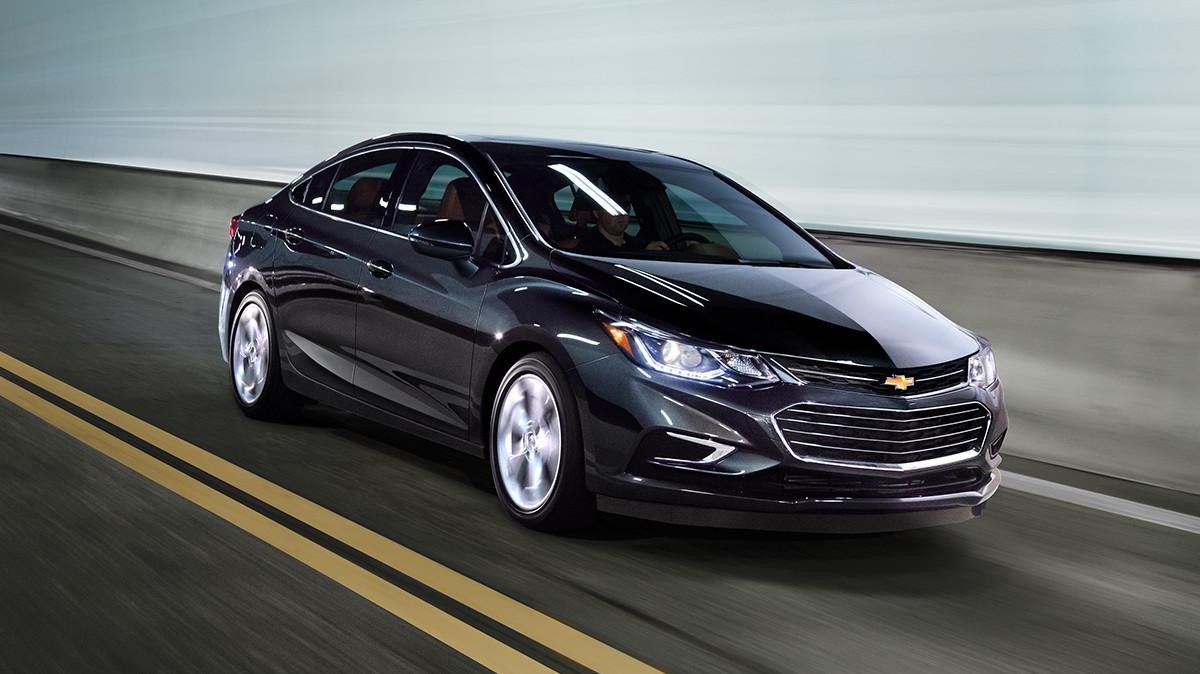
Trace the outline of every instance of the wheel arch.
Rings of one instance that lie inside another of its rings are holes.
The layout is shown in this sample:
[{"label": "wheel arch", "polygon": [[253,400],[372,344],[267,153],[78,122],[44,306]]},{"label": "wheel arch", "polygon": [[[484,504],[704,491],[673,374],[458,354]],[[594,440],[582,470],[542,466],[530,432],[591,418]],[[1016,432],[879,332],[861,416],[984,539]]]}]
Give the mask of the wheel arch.
[{"label": "wheel arch", "polygon": [[499,386],[504,376],[514,364],[522,358],[532,353],[541,352],[549,354],[554,357],[542,343],[529,340],[520,340],[508,345],[500,352],[492,363],[486,376],[480,398],[480,420],[479,437],[485,447],[490,449],[490,431],[492,420],[492,413]]},{"label": "wheel arch", "polygon": [[544,353],[550,357],[564,374],[569,392],[573,396],[579,416],[578,424],[585,458],[588,465],[592,464],[592,444],[590,440],[590,416],[586,393],[582,382],[575,371],[575,365],[567,351],[557,340],[541,335],[526,334],[514,339],[503,347],[489,366],[478,398],[480,405],[477,426],[477,437],[489,462],[491,458],[491,431],[493,410],[499,387],[506,373],[522,358],[533,353]]},{"label": "wheel arch", "polygon": [[227,276],[221,292],[218,331],[222,357],[228,363],[230,358],[230,342],[232,338],[232,327],[238,307],[248,293],[257,290],[262,294],[268,305],[268,311],[272,312],[271,323],[274,328],[275,321],[266,282],[261,273],[255,268],[247,268],[236,274]]},{"label": "wheel arch", "polygon": [[[229,305],[230,309],[227,313],[225,324],[226,334],[231,337],[231,331],[233,322],[236,318],[237,309],[246,296],[252,292],[258,290],[267,300],[267,293],[264,286],[257,279],[251,278],[242,282],[231,295]],[[272,319],[272,327],[275,323]]]}]

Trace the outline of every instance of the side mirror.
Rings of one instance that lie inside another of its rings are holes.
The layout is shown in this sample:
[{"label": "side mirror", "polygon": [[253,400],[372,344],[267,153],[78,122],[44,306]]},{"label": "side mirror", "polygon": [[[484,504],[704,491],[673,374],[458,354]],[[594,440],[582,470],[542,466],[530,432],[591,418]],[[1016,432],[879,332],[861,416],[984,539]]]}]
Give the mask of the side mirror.
[{"label": "side mirror", "polygon": [[418,253],[446,260],[460,260],[470,256],[474,248],[474,235],[465,221],[452,219],[439,219],[415,226],[409,233],[409,238],[413,248]]}]

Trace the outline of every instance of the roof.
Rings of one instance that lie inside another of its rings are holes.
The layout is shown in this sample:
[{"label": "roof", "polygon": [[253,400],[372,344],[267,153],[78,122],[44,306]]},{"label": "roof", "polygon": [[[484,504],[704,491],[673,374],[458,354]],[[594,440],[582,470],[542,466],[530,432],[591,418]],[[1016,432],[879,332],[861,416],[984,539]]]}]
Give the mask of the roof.
[{"label": "roof", "polygon": [[596,157],[620,161],[657,161],[669,164],[680,164],[694,168],[699,165],[695,162],[651,150],[568,140],[532,137],[468,134],[452,134],[404,132],[375,138],[360,145],[402,141],[427,142],[440,143],[451,147],[462,144],[469,145],[487,154],[517,157],[526,154],[533,156],[549,154],[567,154]]}]

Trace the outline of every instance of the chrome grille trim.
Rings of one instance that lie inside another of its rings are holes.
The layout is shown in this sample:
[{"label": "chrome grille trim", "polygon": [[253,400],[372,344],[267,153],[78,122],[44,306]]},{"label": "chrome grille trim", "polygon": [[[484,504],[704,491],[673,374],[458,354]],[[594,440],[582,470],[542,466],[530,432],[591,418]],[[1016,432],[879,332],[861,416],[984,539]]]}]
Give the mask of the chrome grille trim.
[{"label": "chrome grille trim", "polygon": [[[778,436],[793,457],[804,462],[834,466],[886,471],[921,470],[977,458],[985,445],[992,419],[991,411],[978,400],[960,403],[911,409],[843,405],[815,402],[801,402],[783,409],[772,416],[772,423]],[[905,437],[911,433],[937,433],[923,437]],[[857,423],[832,423],[837,419],[855,419]],[[961,429],[938,432],[957,426]],[[823,432],[835,429],[840,432]]]},{"label": "chrome grille trim", "polygon": [[[865,453],[882,453],[877,450],[865,449],[855,449],[851,448],[798,441],[790,441],[791,444],[795,444],[807,446],[834,449],[842,451]],[[968,440],[948,444],[926,449],[920,449],[903,452],[886,452],[890,455],[905,455],[939,450],[958,446],[972,442],[969,438]]]},{"label": "chrome grille trim", "polygon": [[[784,411],[792,411],[801,413],[850,418],[869,420],[877,420],[879,417],[870,417],[858,415],[851,415],[834,413],[816,412],[805,410],[795,410],[794,406]],[[892,423],[909,423],[928,419],[954,416],[964,412],[959,412],[907,420],[901,419],[893,420]],[[795,421],[808,423],[808,420],[779,417],[781,420],[790,421]],[[848,409],[878,409],[882,410],[886,408],[853,408],[846,406],[844,407]],[[912,410],[894,410],[894,412],[901,413],[908,412]],[[928,409],[937,409],[935,408],[925,408]]]},{"label": "chrome grille trim", "polygon": [[[831,434],[782,428],[785,433],[794,433],[827,437],[840,438],[850,440],[875,442],[898,443],[910,443],[919,441],[939,439],[976,431],[985,428],[982,426],[976,426],[971,428],[944,434],[909,440],[892,440],[880,438],[869,438]],[[886,429],[872,429],[881,432],[886,432]],[[911,429],[914,430],[925,430],[923,429]]]},{"label": "chrome grille trim", "polygon": [[[890,429],[890,432],[897,433],[903,433],[918,432],[922,430],[952,426],[971,421],[987,420],[987,415],[980,415],[959,421],[940,424],[919,429]],[[846,428],[876,431],[881,429],[864,426],[859,426],[847,424],[837,424],[825,422],[807,421],[802,422],[811,425],[839,428]],[[778,421],[788,422],[793,420],[787,419],[780,417]]]},{"label": "chrome grille trim", "polygon": [[[896,367],[862,364],[845,361],[832,361],[806,357],[774,354],[771,358],[774,364],[786,371],[794,377],[808,384],[841,387],[883,396],[908,399],[931,395],[958,388],[967,384],[969,357],[963,357],[950,361],[920,366]],[[911,376],[916,380],[906,389],[898,389],[884,382],[891,375]]]}]

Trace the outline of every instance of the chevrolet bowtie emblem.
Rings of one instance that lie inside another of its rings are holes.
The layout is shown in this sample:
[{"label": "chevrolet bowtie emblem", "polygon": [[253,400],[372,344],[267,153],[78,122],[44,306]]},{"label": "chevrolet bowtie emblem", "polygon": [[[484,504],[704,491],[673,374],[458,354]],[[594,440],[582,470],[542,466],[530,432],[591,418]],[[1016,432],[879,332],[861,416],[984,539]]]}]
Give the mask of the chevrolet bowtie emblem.
[{"label": "chevrolet bowtie emblem", "polygon": [[899,390],[905,390],[914,385],[916,380],[914,378],[903,375],[892,375],[885,379],[884,384],[893,386]]}]

